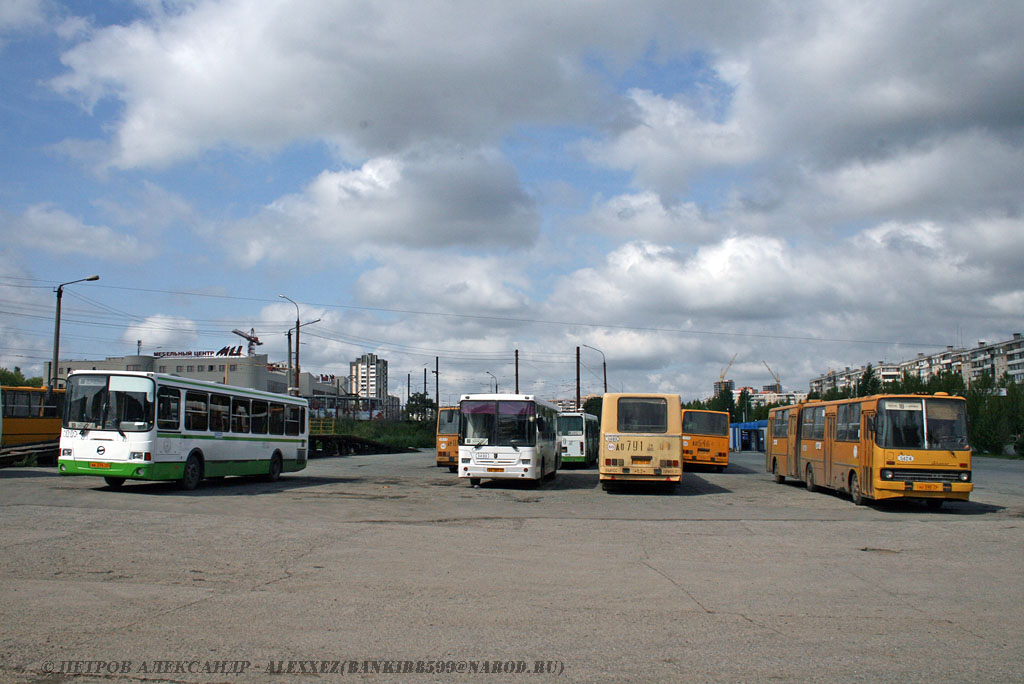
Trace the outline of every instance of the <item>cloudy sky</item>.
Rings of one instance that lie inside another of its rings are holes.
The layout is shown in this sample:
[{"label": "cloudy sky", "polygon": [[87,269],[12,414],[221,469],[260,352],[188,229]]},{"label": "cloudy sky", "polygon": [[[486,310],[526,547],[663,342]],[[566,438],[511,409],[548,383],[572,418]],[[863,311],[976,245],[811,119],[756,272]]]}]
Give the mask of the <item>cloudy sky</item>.
[{"label": "cloudy sky", "polygon": [[684,400],[706,397],[734,354],[729,378],[757,389],[771,381],[765,360],[788,389],[806,389],[810,378],[832,369],[1005,339],[1024,329],[1024,4],[1013,2],[868,2],[498,1],[146,0],[0,0],[0,365],[38,376],[52,353],[54,286],[96,273],[102,279],[65,288],[60,357],[82,359],[155,351],[210,349],[244,342],[230,330],[254,328],[272,360],[285,360],[286,332],[299,308],[303,327],[302,366],[310,371],[347,373],[348,361],[367,351],[389,359],[392,393],[403,396],[410,373],[415,388],[440,356],[442,401],[490,386],[492,373],[511,391],[518,348],[521,390],[561,398],[575,393],[575,348],[581,344],[583,394],[601,390],[601,354],[607,358],[609,389],[680,392]]}]

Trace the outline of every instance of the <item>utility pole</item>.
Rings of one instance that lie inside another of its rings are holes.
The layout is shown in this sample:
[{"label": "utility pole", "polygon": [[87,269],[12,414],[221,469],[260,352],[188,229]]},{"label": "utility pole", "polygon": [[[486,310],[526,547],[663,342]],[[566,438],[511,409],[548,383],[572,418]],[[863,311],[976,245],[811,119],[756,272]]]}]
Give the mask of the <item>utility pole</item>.
[{"label": "utility pole", "polygon": [[291,328],[286,332],[288,344],[287,359],[288,374],[286,378],[286,387],[291,380],[293,366],[292,363],[292,359]]},{"label": "utility pole", "polygon": [[435,368],[434,372],[435,376],[435,412],[439,410],[440,406],[439,405],[439,357],[435,356]]},{"label": "utility pole", "polygon": [[578,345],[576,348],[576,411],[580,410],[581,404],[580,397],[581,393],[580,388],[580,348]]},{"label": "utility pole", "polygon": [[515,351],[515,393],[519,395],[519,351],[517,348]]}]

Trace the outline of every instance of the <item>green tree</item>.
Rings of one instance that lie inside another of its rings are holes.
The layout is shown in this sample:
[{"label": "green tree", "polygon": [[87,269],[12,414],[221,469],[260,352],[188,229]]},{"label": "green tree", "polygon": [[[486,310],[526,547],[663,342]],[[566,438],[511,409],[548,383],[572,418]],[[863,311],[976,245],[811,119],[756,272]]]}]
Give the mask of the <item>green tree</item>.
[{"label": "green tree", "polygon": [[430,421],[436,416],[436,404],[427,394],[414,392],[410,396],[407,402],[405,411],[407,420],[419,421],[423,422]]},{"label": "green tree", "polygon": [[881,380],[872,365],[868,364],[857,384],[855,396],[862,397],[880,394],[882,390]]},{"label": "green tree", "polygon": [[735,398],[731,390],[722,390],[717,395],[707,402],[706,408],[710,410],[729,412],[730,416],[734,418],[735,410],[736,406],[735,402]]},{"label": "green tree", "polygon": [[603,403],[603,397],[591,397],[584,402],[582,408],[584,412],[597,416],[599,424],[601,419]]},{"label": "green tree", "polygon": [[0,385],[11,386],[19,386],[42,387],[42,378],[38,377],[26,378],[23,374],[20,368],[16,366],[13,371],[4,368],[0,368]]},{"label": "green tree", "polygon": [[1012,403],[1006,401],[1011,395],[1008,387],[1005,396],[1000,396],[999,386],[991,375],[986,372],[966,390],[970,442],[972,447],[978,451],[992,453],[1001,453],[1004,446],[1013,440],[1012,427],[1015,421],[1011,415]]}]

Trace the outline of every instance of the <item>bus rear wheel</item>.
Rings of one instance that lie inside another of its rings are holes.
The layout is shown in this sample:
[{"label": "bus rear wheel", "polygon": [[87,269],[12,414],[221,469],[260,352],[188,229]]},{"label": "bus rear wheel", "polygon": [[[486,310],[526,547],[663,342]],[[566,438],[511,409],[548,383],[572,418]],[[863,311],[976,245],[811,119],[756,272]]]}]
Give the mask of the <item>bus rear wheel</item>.
[{"label": "bus rear wheel", "polygon": [[814,483],[813,472],[813,467],[809,465],[806,470],[806,476],[805,480],[806,488],[809,492],[817,492],[819,487]]},{"label": "bus rear wheel", "polygon": [[478,487],[480,485],[481,479],[482,478],[469,478],[469,480],[470,486],[474,487]]},{"label": "bus rear wheel", "polygon": [[774,479],[775,483],[780,484],[785,483],[785,476],[780,474],[778,471],[778,464],[777,460],[773,459],[772,466],[772,472]]},{"label": "bus rear wheel", "polygon": [[457,466],[451,465],[453,466],[448,466],[448,470],[450,473],[454,473],[457,472]]},{"label": "bus rear wheel", "polygon": [[269,469],[265,479],[268,482],[276,482],[280,478],[283,468],[282,460],[280,454],[275,453],[272,458],[269,465]]},{"label": "bus rear wheel", "polygon": [[859,484],[859,480],[856,473],[851,473],[849,481],[849,489],[852,502],[857,506],[861,506],[865,504],[865,498]]},{"label": "bus rear wheel", "polygon": [[125,478],[119,477],[106,477],[105,475],[104,480],[108,487],[113,489],[117,489],[121,487],[125,482]]},{"label": "bus rear wheel", "polygon": [[203,468],[201,460],[196,454],[192,454],[188,458],[185,465],[182,479],[179,482],[179,487],[183,490],[188,491],[195,490],[202,478],[203,472]]}]

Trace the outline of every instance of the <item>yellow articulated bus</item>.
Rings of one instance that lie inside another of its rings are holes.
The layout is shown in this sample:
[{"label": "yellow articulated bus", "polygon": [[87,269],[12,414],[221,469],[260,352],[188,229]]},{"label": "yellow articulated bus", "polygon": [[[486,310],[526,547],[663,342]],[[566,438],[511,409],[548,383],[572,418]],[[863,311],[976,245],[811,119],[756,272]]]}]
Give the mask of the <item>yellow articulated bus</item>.
[{"label": "yellow articulated bus", "polygon": [[458,440],[460,411],[459,407],[441,407],[438,412],[436,434],[436,467],[448,467],[450,472],[456,472],[458,467]]},{"label": "yellow articulated bus", "polygon": [[703,466],[712,467],[721,473],[729,464],[729,436],[730,416],[728,412],[690,409],[682,409],[682,455],[684,467]]},{"label": "yellow articulated bus", "polygon": [[599,465],[599,478],[602,488],[607,490],[617,482],[639,482],[660,483],[672,488],[681,480],[682,470],[681,443],[681,404],[679,395],[663,394],[652,394],[609,393],[604,395],[602,411]]},{"label": "yellow articulated bus", "polygon": [[825,402],[817,401],[770,409],[766,468],[780,484],[788,477],[804,482],[810,492],[822,487],[848,493],[856,505],[863,505],[866,501],[902,498],[924,500],[929,507],[940,508],[945,500],[967,500],[972,489],[971,452],[968,442],[966,400],[940,393],[933,395],[882,395]]}]

